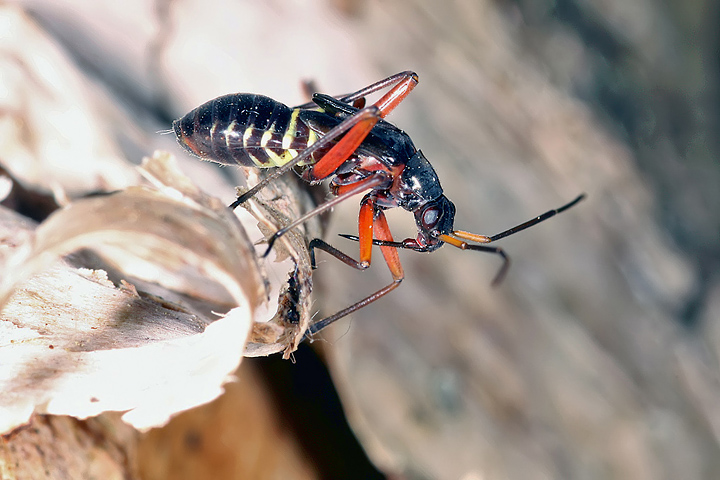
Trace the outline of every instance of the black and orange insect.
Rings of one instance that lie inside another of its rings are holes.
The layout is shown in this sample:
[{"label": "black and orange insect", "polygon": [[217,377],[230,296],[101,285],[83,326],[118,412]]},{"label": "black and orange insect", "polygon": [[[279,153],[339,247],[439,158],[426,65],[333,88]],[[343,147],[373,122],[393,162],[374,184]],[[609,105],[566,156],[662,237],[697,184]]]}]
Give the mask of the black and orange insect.
[{"label": "black and orange insect", "polygon": [[[454,229],[455,206],[444,194],[437,175],[432,166],[406,133],[384,119],[410,92],[419,82],[415,72],[406,71],[389,77],[351,94],[338,97],[315,93],[311,103],[292,108],[262,95],[248,94],[229,94],[207,102],[173,123],[173,129],[181,145],[194,155],[223,164],[278,169],[229,205],[234,208],[250,198],[267,184],[294,167],[301,167],[303,180],[315,184],[330,178],[330,189],[334,197],[274,233],[268,240],[267,255],[278,238],[293,228],[352,196],[367,191],[360,204],[358,235],[341,235],[360,243],[360,260],[356,260],[320,239],[309,242],[312,265],[315,269],[315,249],[323,250],[351,267],[361,270],[370,267],[373,244],[379,246],[392,275],[392,282],[373,294],[338,312],[310,325],[309,334],[315,333],[337,320],[373,302],[398,287],[404,276],[397,249],[401,248],[422,252],[432,252],[447,243],[461,249],[489,252],[502,256],[503,264],[492,283],[500,282],[508,270],[510,259],[500,247],[485,245],[531,227],[577,204],[585,195],[580,195],[569,203],[495,235],[487,236]],[[400,207],[414,214],[418,232],[417,237],[394,242],[383,210]],[[390,89],[373,105],[365,106],[365,97],[386,88]]]}]

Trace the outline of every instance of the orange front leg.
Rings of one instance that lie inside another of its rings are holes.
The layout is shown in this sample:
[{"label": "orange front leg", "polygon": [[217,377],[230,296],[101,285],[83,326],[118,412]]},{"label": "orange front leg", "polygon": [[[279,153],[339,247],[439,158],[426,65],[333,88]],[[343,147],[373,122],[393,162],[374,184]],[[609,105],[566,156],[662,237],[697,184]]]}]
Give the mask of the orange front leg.
[{"label": "orange front leg", "polygon": [[371,262],[373,233],[373,219],[375,206],[368,194],[361,202],[358,225],[358,232],[360,256],[360,263],[370,266]]},{"label": "orange front leg", "polygon": [[340,102],[351,103],[358,108],[356,102],[375,92],[379,91],[391,86],[393,87],[379,100],[374,105],[380,109],[381,115],[384,118],[413,90],[418,83],[419,79],[416,73],[411,71],[404,71],[386,78],[351,94],[339,98]]},{"label": "orange front leg", "polygon": [[406,72],[406,76],[394,87],[389,91],[379,100],[374,105],[380,109],[380,113],[383,118],[387,116],[394,108],[398,106],[415,87],[418,83],[418,76],[413,72]]},{"label": "orange front leg", "polygon": [[342,99],[344,102],[361,100],[366,95],[376,90],[395,84],[392,88],[372,106],[359,112],[363,112],[368,110],[377,111],[379,116],[362,120],[356,125],[325,155],[314,165],[303,173],[303,178],[307,181],[312,182],[324,179],[333,174],[359,147],[380,119],[385,117],[406,98],[418,83],[417,74],[408,71],[395,75]]},{"label": "orange front leg", "polygon": [[[393,242],[384,212],[378,209],[371,196],[367,195],[362,202],[359,223],[359,236],[361,256],[361,262],[356,262],[346,255],[323,241],[318,239],[311,241],[311,249],[320,248],[331,254],[340,260],[349,265],[362,270],[368,267],[371,260],[370,255],[373,239],[373,231],[381,240]],[[379,299],[398,287],[404,278],[404,274],[396,247],[386,246],[380,246],[393,278],[391,283],[369,296],[330,316],[311,324],[306,334],[309,337],[341,318]],[[314,254],[312,254],[313,263],[314,265]]]},{"label": "orange front leg", "polygon": [[[380,246],[381,250],[395,282],[398,286],[400,281],[404,278],[404,272],[399,257],[398,250],[396,247],[388,246]],[[391,233],[385,216],[382,210],[378,210],[375,216],[374,223],[374,228],[377,240],[393,242],[393,238]],[[372,239],[368,242],[372,245]]]}]

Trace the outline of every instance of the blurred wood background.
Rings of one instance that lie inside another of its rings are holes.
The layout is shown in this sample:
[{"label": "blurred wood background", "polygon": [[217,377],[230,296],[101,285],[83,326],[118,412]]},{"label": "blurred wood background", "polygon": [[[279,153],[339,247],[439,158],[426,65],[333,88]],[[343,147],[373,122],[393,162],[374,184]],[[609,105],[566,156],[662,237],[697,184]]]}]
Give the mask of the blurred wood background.
[{"label": "blurred wood background", "polygon": [[[325,93],[347,93],[403,69],[418,71],[421,84],[389,119],[408,132],[437,170],[448,197],[457,204],[456,228],[487,234],[499,232],[586,192],[589,199],[560,216],[500,243],[514,261],[506,281],[496,289],[489,284],[500,263],[495,257],[445,248],[431,255],[401,252],[407,280],[394,293],[337,324],[321,343],[350,423],[373,463],[383,473],[409,479],[526,479],[530,478],[699,479],[720,477],[720,274],[720,164],[718,160],[718,5],[713,2],[530,1],[520,0],[341,0],[202,2],[195,0],[109,2],[27,0],[0,5],[0,16],[38,25],[33,34],[50,39],[87,88],[86,94],[100,113],[102,131],[116,155],[134,164],[157,147],[181,154],[170,135],[158,135],[172,120],[210,98],[233,91],[262,93],[291,105],[303,103],[300,81],[313,79]],[[289,440],[278,407],[269,406],[256,374],[274,371],[248,362],[239,384],[249,389],[268,421],[260,430],[276,431],[277,437],[265,437],[252,428],[220,434],[230,422],[223,398],[197,413],[203,433],[188,437],[170,425],[141,439],[140,461],[124,475],[152,478],[268,478],[292,464],[297,479],[326,475],[303,456],[303,436]],[[372,270],[359,273],[324,256],[315,277],[318,316],[335,312],[387,283],[389,276],[378,254]],[[206,466],[241,460],[240,452],[277,443],[296,453],[267,455],[264,471],[199,469],[187,477],[177,472],[190,460],[186,450],[168,446],[182,437],[187,450],[218,436],[225,448],[201,448]],[[334,235],[356,231],[357,203],[349,202],[335,210],[326,238],[350,253],[357,246]],[[182,166],[210,190],[221,181],[230,202],[235,173],[189,159]],[[396,237],[415,236],[410,215],[395,211],[389,218]],[[6,118],[23,105],[17,96],[0,94],[0,113]],[[3,67],[24,71],[6,38],[2,57]],[[49,192],[47,185],[26,184],[26,189]],[[6,452],[18,436],[5,438]],[[357,466],[348,460],[348,479]]]}]

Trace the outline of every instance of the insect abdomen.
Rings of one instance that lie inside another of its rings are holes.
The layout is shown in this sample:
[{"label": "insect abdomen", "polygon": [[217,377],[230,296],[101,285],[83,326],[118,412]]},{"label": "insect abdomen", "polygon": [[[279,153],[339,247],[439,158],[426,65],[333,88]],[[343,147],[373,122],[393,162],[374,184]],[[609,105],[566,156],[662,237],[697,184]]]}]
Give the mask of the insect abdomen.
[{"label": "insect abdomen", "polygon": [[264,168],[281,166],[297,156],[299,152],[315,142],[317,135],[303,122],[298,119],[300,110],[290,108],[283,104],[262,95],[246,94],[231,94],[216,98],[198,107],[173,123],[173,129],[180,144],[194,155],[223,164],[249,166]]}]

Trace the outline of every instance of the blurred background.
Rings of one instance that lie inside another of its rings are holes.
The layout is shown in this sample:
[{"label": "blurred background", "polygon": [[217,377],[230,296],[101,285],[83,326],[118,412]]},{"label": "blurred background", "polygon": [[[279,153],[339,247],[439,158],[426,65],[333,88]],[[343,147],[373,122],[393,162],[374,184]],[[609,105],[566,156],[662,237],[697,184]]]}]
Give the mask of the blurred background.
[{"label": "blurred background", "polygon": [[[556,0],[400,0],[142,1],[27,0],[0,4],[0,129],[0,161],[27,191],[46,195],[60,188],[70,196],[118,188],[138,181],[130,176],[69,172],[75,159],[99,156],[112,165],[135,164],[158,147],[176,153],[196,181],[230,203],[238,173],[183,156],[172,135],[159,135],[176,118],[211,98],[230,92],[262,93],[290,105],[305,103],[301,83],[312,79],[323,93],[345,94],[404,69],[418,72],[421,84],[388,119],[406,131],[435,167],[447,195],[457,205],[456,228],[483,234],[494,234],[586,193],[585,202],[543,224],[499,242],[514,261],[507,278],[497,289],[489,285],[501,262],[495,256],[446,248],[432,254],[400,252],[407,278],[396,292],[339,322],[316,343],[319,358],[305,346],[291,362],[271,358],[243,364],[239,381],[221,399],[139,439],[137,475],[143,478],[341,478],[480,479],[576,478],[601,479],[720,478],[720,194],[718,66],[720,6],[715,2]],[[315,278],[315,307],[321,319],[387,284],[390,276],[377,251],[373,268],[359,273],[323,254]],[[357,201],[336,208],[325,238],[345,251],[356,252],[357,245],[335,235],[356,232]],[[412,215],[394,211],[388,216],[396,238],[414,237]],[[341,403],[334,403],[332,385],[320,384],[327,364]]]}]

